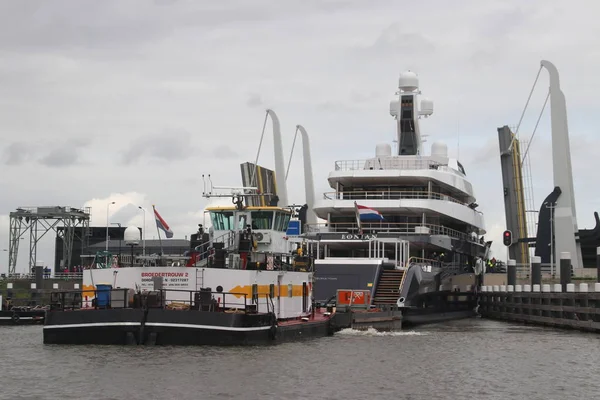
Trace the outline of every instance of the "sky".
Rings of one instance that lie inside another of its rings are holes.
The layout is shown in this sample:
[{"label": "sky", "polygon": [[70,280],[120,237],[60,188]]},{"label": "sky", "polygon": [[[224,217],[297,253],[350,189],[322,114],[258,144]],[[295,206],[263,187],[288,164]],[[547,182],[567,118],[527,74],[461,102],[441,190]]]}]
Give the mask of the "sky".
[{"label": "sky", "polygon": [[[329,191],[327,177],[337,161],[373,157],[377,143],[392,143],[396,126],[389,112],[400,71],[411,70],[418,74],[422,93],[434,101],[434,114],[420,125],[428,136],[427,153],[433,141],[446,141],[451,156],[458,156],[474,187],[495,255],[505,255],[500,236],[505,227],[497,127],[517,125],[543,58],[557,65],[567,103],[579,228],[591,228],[600,190],[593,182],[600,165],[596,131],[600,121],[595,104],[600,81],[599,2],[591,1],[424,0],[419,2],[389,0],[218,1],[168,0],[142,1],[4,1],[0,3],[0,250],[8,249],[9,213],[18,207],[54,206],[91,207],[92,226],[106,226],[107,203],[112,202],[108,221],[141,226],[143,215],[138,206],[145,207],[148,238],[156,232],[150,208],[153,203],[179,239],[190,235],[202,221],[205,205],[202,175],[210,174],[215,185],[240,185],[240,163],[255,160],[266,109],[272,107],[280,118],[287,163],[296,124],[303,124],[310,137],[316,193]],[[549,105],[543,115],[530,149],[531,178],[536,209],[552,189]],[[548,89],[548,74],[543,70],[519,130],[522,139],[530,139]],[[298,204],[305,202],[301,151],[294,155],[288,182],[289,199]],[[54,261],[53,234],[39,242],[38,259],[50,266]],[[258,163],[274,167],[270,125]],[[23,241],[16,271],[25,273],[27,262],[27,240]],[[7,272],[8,252],[0,254],[0,272]]]}]

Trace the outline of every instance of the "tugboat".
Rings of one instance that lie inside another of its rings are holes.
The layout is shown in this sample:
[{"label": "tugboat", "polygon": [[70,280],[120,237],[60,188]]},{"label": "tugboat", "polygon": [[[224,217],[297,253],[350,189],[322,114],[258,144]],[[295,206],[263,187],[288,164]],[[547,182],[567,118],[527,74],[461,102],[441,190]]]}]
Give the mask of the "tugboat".
[{"label": "tugboat", "polygon": [[[217,194],[212,186],[204,197],[231,197],[233,206],[206,208],[213,225],[207,233],[202,228],[193,235],[185,266],[142,266],[93,269],[86,269],[83,274],[83,291],[53,293],[44,326],[44,344],[135,344],[158,345],[249,345],[268,344],[333,334],[331,318],[334,313],[314,306],[313,268],[311,263],[294,253],[296,245],[287,235],[287,229],[294,212],[293,208],[278,206],[276,179],[270,179],[270,192],[261,187],[225,188],[231,192]],[[125,232],[125,245],[136,246],[141,241],[138,227],[128,227]],[[242,167],[242,172],[252,169],[256,173],[272,176],[273,172],[246,162]],[[279,135],[278,120],[270,110],[274,123],[274,136]],[[285,182],[280,191],[280,197],[285,197]]]},{"label": "tugboat", "polygon": [[[360,304],[350,308],[399,310],[403,326],[470,316],[474,314],[474,291],[482,280],[483,260],[487,258],[491,243],[484,240],[485,229],[483,214],[479,211],[474,192],[464,167],[459,161],[449,156],[446,144],[438,141],[432,144],[430,154],[425,154],[420,122],[433,114],[433,101],[422,98],[417,75],[409,71],[400,75],[397,96],[390,104],[390,112],[397,124],[397,147],[393,153],[391,144],[377,144],[374,157],[363,160],[335,161],[335,170],[329,174],[328,181],[333,191],[316,200],[313,209],[322,222],[307,225],[307,237],[315,255],[316,301],[324,303],[340,303],[340,294],[347,297],[349,291],[360,298]],[[337,318],[344,319],[340,312],[350,304],[346,298],[337,309]]]}]

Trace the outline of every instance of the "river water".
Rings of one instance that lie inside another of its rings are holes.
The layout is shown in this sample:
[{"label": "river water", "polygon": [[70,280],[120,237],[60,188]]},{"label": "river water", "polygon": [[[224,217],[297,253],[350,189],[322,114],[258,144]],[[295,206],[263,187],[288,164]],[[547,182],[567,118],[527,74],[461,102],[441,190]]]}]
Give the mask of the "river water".
[{"label": "river water", "polygon": [[422,327],[413,331],[382,334],[374,332],[343,331],[335,336],[302,342],[255,348],[66,346],[42,345],[42,328],[38,326],[0,327],[0,399],[222,399],[458,399],[593,399],[600,393],[600,335],[533,327],[479,319],[470,319]]}]

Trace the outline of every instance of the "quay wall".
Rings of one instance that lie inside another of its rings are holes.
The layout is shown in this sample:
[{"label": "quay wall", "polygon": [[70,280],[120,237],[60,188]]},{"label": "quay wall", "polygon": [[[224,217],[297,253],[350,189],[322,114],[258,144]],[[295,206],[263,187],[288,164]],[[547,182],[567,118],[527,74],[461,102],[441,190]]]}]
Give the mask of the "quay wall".
[{"label": "quay wall", "polygon": [[478,295],[479,299],[479,312],[482,317],[486,318],[530,324],[600,333],[600,283],[587,284],[583,283],[576,285],[572,283],[564,285],[560,284],[508,285],[483,285]]}]

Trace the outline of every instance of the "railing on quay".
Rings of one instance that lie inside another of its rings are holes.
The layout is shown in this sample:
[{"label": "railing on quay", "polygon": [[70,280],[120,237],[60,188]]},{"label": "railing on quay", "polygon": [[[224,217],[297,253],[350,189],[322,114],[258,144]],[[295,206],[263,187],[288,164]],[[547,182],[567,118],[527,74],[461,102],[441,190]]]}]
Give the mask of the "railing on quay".
[{"label": "railing on quay", "polygon": [[[54,273],[46,274],[42,274],[43,279],[50,279],[73,280],[80,280],[84,277],[82,272],[56,272]],[[36,279],[36,275],[33,273],[16,273],[12,274],[0,274],[0,280],[16,280],[33,281]]]},{"label": "railing on quay", "polygon": [[397,200],[406,199],[433,200],[448,201],[463,205],[469,205],[465,202],[448,195],[434,192],[422,191],[392,191],[380,190],[378,191],[356,191],[334,192],[327,192],[323,193],[323,198],[327,200]]}]

